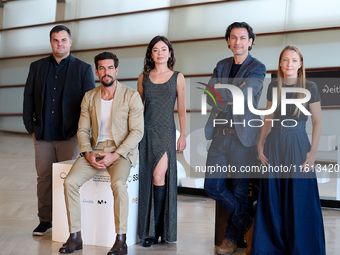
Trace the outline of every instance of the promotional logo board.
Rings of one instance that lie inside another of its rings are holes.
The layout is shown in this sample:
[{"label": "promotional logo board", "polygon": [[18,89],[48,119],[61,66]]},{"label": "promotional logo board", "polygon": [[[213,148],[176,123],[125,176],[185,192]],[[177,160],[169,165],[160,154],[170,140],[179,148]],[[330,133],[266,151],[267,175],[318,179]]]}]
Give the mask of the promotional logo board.
[{"label": "promotional logo board", "polygon": [[[80,189],[80,193],[82,225],[82,237],[84,245],[93,245],[109,247],[113,245],[116,236],[115,229],[113,207],[113,197],[110,185],[110,177],[107,171],[103,170],[83,185]],[[64,180],[68,173],[74,161],[72,160],[53,164],[53,217],[52,240],[58,242],[65,242],[69,235],[63,186]],[[127,181],[129,197],[129,211],[128,220],[127,245],[129,246],[139,242],[137,235],[138,207],[139,165],[134,168],[131,168],[129,177]]]}]

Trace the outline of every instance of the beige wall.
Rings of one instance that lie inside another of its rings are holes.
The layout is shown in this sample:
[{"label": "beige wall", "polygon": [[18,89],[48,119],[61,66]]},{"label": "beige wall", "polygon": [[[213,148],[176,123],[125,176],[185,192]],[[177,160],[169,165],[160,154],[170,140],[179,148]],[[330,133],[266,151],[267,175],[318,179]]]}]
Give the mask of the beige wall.
[{"label": "beige wall", "polygon": [[[332,0],[317,1],[299,0],[251,0],[214,3],[205,5],[149,12],[65,23],[71,30],[73,42],[72,50],[80,50],[92,48],[106,48],[129,45],[146,44],[156,35],[165,35],[172,41],[217,37],[223,37],[226,27],[234,21],[246,21],[252,26],[256,34],[339,26],[340,20],[338,13],[340,3]],[[278,54],[286,44],[295,44],[303,51],[306,68],[318,68],[339,66],[340,52],[339,47],[340,35],[339,30],[326,30],[322,31],[261,36],[257,37],[251,54],[263,62],[269,70],[276,70]],[[123,1],[119,0],[66,0],[65,9],[65,20],[132,12],[142,10],[180,5],[215,1],[191,0],[150,0],[146,1],[134,0]],[[176,68],[185,75],[211,73],[218,60],[232,55],[223,39],[185,43],[173,43],[177,60]],[[49,24],[30,28],[0,31],[0,58],[47,53],[50,53],[49,32],[54,25]],[[4,3],[3,27],[6,28],[55,22],[56,8],[56,0],[25,0]],[[29,63],[42,57],[0,59],[0,86],[20,84],[24,84],[28,73]],[[136,78],[141,71],[146,47],[133,47],[113,50],[120,59],[119,78]],[[0,113],[22,113],[23,88],[0,88]],[[340,135],[340,110],[323,110],[323,133]],[[21,117],[0,117],[0,130],[25,131]],[[190,100],[196,92],[190,79],[186,79],[187,85],[187,107],[189,111],[194,105]],[[93,65],[93,58],[99,51],[74,53],[75,56]],[[195,119],[188,114],[189,120],[187,134],[195,130]],[[260,107],[265,107],[266,88],[264,88]],[[336,159],[336,153],[325,153],[322,157]],[[136,82],[125,82],[130,86],[136,88]],[[307,131],[311,130],[310,123]]]}]

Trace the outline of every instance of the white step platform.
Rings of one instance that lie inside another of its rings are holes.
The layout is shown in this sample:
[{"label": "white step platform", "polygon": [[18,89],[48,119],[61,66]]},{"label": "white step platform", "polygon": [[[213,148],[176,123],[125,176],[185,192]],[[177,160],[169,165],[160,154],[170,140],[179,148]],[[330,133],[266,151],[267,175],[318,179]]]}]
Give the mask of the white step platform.
[{"label": "white step platform", "polygon": [[[82,237],[84,245],[92,245],[110,247],[113,245],[116,236],[115,232],[113,208],[113,197],[110,185],[110,177],[107,171],[103,170],[83,185],[80,190],[82,221]],[[53,215],[52,240],[58,242],[65,242],[69,235],[64,195],[64,188],[63,186],[64,180],[72,165],[74,160],[62,162],[53,164]],[[137,235],[138,209],[139,165],[131,169],[128,179],[129,207],[127,241],[128,246],[135,244],[140,241]]]}]

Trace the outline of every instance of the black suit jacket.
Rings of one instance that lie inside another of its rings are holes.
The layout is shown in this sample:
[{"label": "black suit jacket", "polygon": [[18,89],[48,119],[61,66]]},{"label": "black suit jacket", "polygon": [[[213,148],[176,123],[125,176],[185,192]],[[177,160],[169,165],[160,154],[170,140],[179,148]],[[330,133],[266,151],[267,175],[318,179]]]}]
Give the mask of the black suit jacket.
[{"label": "black suit jacket", "polygon": [[[76,58],[71,55],[65,80],[63,95],[62,111],[63,125],[62,130],[65,141],[75,135],[76,135],[80,113],[80,107],[82,99],[85,93],[95,87],[94,76],[90,65]],[[23,117],[25,127],[30,134],[34,133],[37,140],[41,139],[43,124],[43,110],[45,97],[46,71],[50,60],[50,56],[31,63],[28,77],[26,83],[24,94]]]}]

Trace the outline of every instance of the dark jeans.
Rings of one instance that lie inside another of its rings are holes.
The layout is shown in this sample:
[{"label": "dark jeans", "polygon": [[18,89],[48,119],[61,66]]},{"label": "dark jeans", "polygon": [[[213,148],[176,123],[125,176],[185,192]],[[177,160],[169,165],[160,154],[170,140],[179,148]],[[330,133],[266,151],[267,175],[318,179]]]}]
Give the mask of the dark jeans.
[{"label": "dark jeans", "polygon": [[[236,243],[240,235],[245,233],[250,227],[252,223],[252,219],[248,212],[248,199],[249,173],[241,172],[243,168],[241,167],[252,165],[255,158],[255,146],[251,147],[245,147],[240,141],[236,135],[225,135],[215,134],[208,152],[207,161],[207,170],[204,187],[207,194],[225,208],[229,212],[228,224],[224,238]],[[208,172],[209,167],[215,167],[215,173]],[[221,167],[225,166],[224,170],[231,170],[229,171],[216,171],[222,169],[217,166]]]}]

